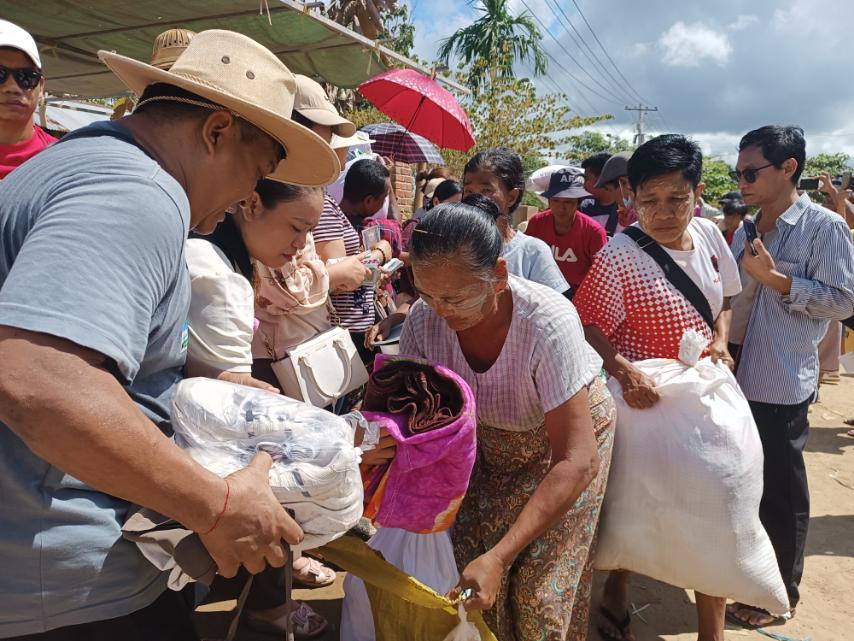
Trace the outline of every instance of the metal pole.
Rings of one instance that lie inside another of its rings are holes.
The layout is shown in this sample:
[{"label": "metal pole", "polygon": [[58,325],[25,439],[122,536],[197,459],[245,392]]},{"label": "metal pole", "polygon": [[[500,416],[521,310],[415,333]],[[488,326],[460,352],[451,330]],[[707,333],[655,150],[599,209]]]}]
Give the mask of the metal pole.
[{"label": "metal pole", "polygon": [[636,134],[634,138],[634,143],[636,147],[642,145],[645,141],[646,137],[645,128],[645,116],[646,112],[653,112],[658,111],[658,107],[648,107],[640,104],[636,107],[625,106],[625,111],[634,111],[638,112],[638,119],[636,125]]}]

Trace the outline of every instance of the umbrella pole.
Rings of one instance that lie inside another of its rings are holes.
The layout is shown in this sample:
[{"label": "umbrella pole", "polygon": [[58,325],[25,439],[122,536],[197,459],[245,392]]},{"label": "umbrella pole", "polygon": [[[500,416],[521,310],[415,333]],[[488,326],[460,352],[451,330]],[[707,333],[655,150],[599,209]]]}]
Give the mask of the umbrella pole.
[{"label": "umbrella pole", "polygon": [[[411,127],[421,108],[426,99],[426,95],[422,95],[416,108],[408,124],[405,128],[404,133],[408,133],[410,128]],[[395,145],[393,149],[393,153],[396,153],[398,145],[402,142],[402,136],[396,140]]]}]

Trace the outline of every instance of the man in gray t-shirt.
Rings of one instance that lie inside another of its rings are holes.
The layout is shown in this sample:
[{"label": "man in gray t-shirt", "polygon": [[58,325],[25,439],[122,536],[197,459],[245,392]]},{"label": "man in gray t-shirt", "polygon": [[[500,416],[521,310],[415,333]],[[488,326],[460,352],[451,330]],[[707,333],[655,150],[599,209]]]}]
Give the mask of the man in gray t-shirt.
[{"label": "man in gray t-shirt", "polygon": [[[28,639],[124,639],[174,641],[196,638],[186,610],[175,593],[165,592],[165,580],[119,532],[132,502],[149,507],[196,531],[225,576],[233,576],[241,564],[251,572],[286,562],[282,539],[295,544],[303,534],[277,502],[268,483],[269,455],[259,453],[250,465],[224,480],[203,469],[170,441],[170,399],[185,362],[190,287],[182,249],[189,229],[210,233],[227,206],[249,193],[260,176],[322,184],[339,171],[334,154],[318,137],[307,137],[286,117],[293,99],[294,77],[269,51],[237,33],[214,31],[198,34],[186,52],[185,72],[168,85],[169,74],[111,53],[101,56],[133,88],[146,87],[134,115],[77,131],[21,166],[0,184],[0,441],[0,567],[0,639],[26,635]],[[220,69],[234,55],[234,73]],[[315,153],[314,165],[300,154]],[[295,150],[283,161],[283,147]],[[209,78],[203,84],[186,78]]]}]

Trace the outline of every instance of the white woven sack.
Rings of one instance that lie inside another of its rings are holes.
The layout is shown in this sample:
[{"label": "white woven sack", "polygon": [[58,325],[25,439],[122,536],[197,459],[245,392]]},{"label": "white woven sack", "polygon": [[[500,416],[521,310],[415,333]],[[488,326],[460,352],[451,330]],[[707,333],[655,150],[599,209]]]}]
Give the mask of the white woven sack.
[{"label": "white woven sack", "polygon": [[548,190],[551,176],[558,171],[569,168],[567,165],[554,164],[535,170],[528,178],[526,182],[526,190],[539,193]]},{"label": "white woven sack", "polygon": [[246,466],[258,451],[266,451],[274,458],[268,477],[274,496],[287,508],[292,510],[305,535],[301,545],[293,547],[294,552],[318,547],[341,536],[358,523],[363,511],[363,489],[359,470],[360,452],[353,444],[354,428],[344,419],[324,410],[272,392],[213,379],[193,378],[181,382],[173,398],[173,423],[176,443],[201,465],[217,475],[226,476]]},{"label": "white woven sack", "polygon": [[759,606],[777,615],[788,612],[788,600],[772,546],[758,516],[763,484],[763,454],[760,439],[747,402],[731,372],[723,364],[713,365],[707,357],[692,368],[676,360],[655,359],[634,364],[653,379],[661,398],[651,409],[635,410],[624,403],[620,386],[613,378],[607,383],[617,405],[617,422],[612,463],[604,504],[595,567],[601,570],[623,569],[646,575],[672,585]]}]

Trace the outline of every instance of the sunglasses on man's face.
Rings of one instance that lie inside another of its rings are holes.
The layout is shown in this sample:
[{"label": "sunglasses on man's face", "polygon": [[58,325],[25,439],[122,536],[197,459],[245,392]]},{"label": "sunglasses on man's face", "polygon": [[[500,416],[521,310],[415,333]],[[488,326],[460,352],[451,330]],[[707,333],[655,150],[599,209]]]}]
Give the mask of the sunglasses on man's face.
[{"label": "sunglasses on man's face", "polygon": [[0,86],[4,85],[10,75],[11,75],[19,87],[23,90],[33,90],[39,83],[43,76],[42,72],[33,68],[24,68],[12,69],[0,64]]},{"label": "sunglasses on man's face", "polygon": [[774,166],[774,162],[757,168],[748,168],[743,171],[736,170],[729,172],[729,175],[732,180],[737,183],[743,179],[745,182],[750,184],[755,183],[758,177],[757,173],[763,169]]}]

